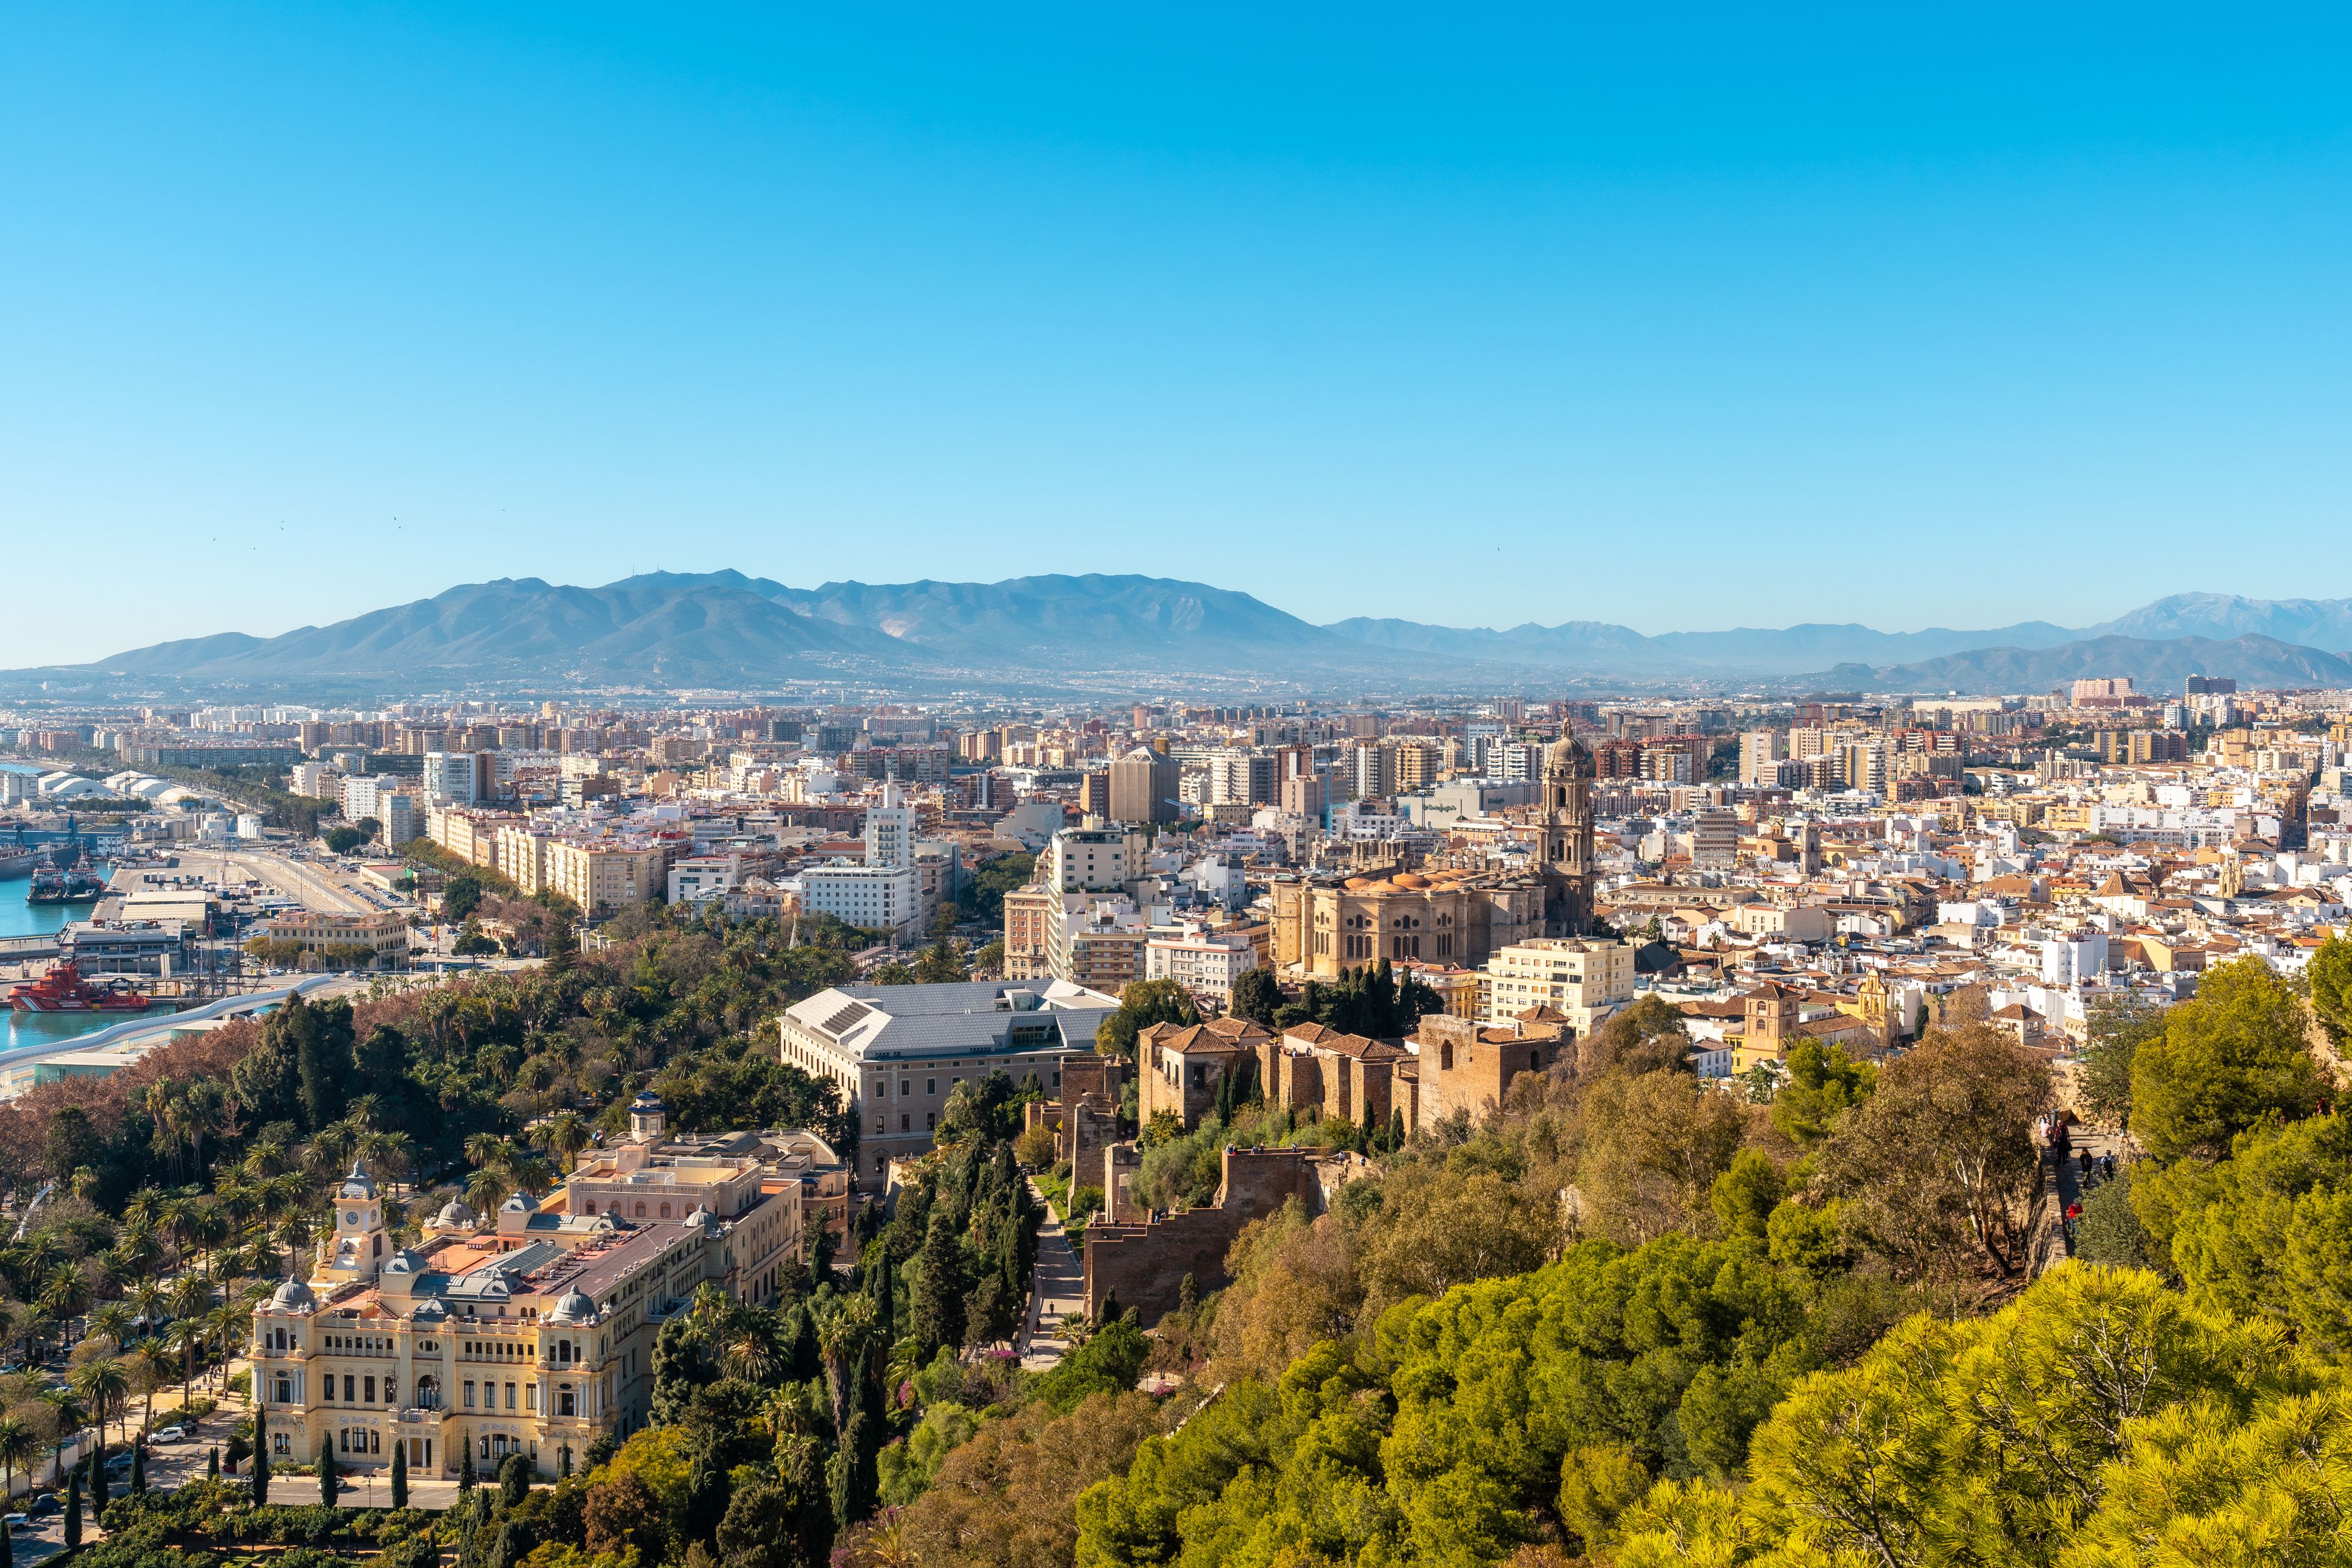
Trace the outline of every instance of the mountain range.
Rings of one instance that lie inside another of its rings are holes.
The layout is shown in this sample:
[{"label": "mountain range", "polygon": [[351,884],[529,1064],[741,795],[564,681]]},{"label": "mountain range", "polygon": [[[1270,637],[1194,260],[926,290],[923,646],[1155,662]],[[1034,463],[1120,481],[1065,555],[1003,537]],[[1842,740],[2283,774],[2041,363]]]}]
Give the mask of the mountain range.
[{"label": "mountain range", "polygon": [[308,683],[417,690],[451,683],[768,689],[803,681],[961,689],[1041,683],[1079,687],[1128,676],[1244,681],[1261,689],[1656,686],[1973,692],[2043,690],[2081,675],[2130,675],[2150,689],[2176,689],[2188,674],[2226,675],[2257,686],[2352,686],[2352,600],[2260,600],[2210,594],[2174,595],[2103,624],[2074,629],[2042,621],[1977,631],[1940,628],[1895,634],[1851,624],[1645,635],[1610,622],[1581,620],[1491,630],[1361,617],[1318,626],[1236,590],[1139,575],[1038,575],[990,583],[826,584],[812,590],[727,572],[643,574],[593,589],[523,578],[462,585],[433,597],[267,638],[231,633],[138,647],[85,666],[14,674],[77,683],[148,679],[189,686],[296,687]]}]

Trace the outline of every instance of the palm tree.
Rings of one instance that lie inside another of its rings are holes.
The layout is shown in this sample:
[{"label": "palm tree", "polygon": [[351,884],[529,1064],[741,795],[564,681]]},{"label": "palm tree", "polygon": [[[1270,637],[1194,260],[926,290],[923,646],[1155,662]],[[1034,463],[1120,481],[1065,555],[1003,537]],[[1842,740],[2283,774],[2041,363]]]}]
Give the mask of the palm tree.
[{"label": "palm tree", "polygon": [[165,1348],[180,1357],[183,1380],[183,1404],[188,1403],[192,1396],[194,1354],[205,1340],[205,1328],[200,1317],[184,1317],[176,1320],[165,1330],[163,1340]]},{"label": "palm tree", "polygon": [[543,1123],[539,1131],[540,1140],[567,1172],[571,1169],[578,1155],[591,1142],[591,1131],[585,1121],[576,1111],[565,1110]]},{"label": "palm tree", "polygon": [[68,1381],[76,1394],[95,1415],[101,1442],[105,1439],[106,1427],[130,1390],[130,1376],[122,1363],[113,1356],[100,1356],[85,1363],[72,1373]]},{"label": "palm tree", "polygon": [[130,1307],[121,1300],[106,1302],[93,1310],[89,1319],[88,1331],[90,1336],[103,1336],[109,1339],[119,1348],[127,1342],[134,1314]]},{"label": "palm tree", "polygon": [[866,1352],[866,1341],[876,1321],[876,1306],[872,1297],[861,1292],[839,1299],[834,1309],[819,1316],[814,1328],[819,1350],[826,1373],[834,1407],[835,1431],[845,1426],[848,1399],[851,1392],[850,1367]]},{"label": "palm tree", "polygon": [[212,1286],[200,1275],[184,1274],[173,1282],[168,1297],[170,1310],[176,1319],[190,1319],[199,1317],[211,1307],[214,1295]]},{"label": "palm tree", "polygon": [[249,1322],[249,1314],[240,1310],[236,1305],[224,1302],[205,1315],[207,1336],[219,1352],[217,1371],[225,1389],[234,1352]]},{"label": "palm tree", "polygon": [[149,1332],[154,1332],[166,1305],[166,1293],[161,1283],[152,1276],[140,1280],[127,1291],[125,1299],[145,1322]]},{"label": "palm tree", "polygon": [[30,1469],[44,1444],[39,1435],[29,1426],[12,1415],[0,1416],[0,1496],[13,1495],[13,1477],[17,1468]]},{"label": "palm tree", "polygon": [[41,1399],[53,1406],[57,1414],[57,1435],[55,1440],[55,1485],[62,1481],[64,1470],[64,1447],[87,1423],[87,1413],[70,1385],[45,1391]]},{"label": "palm tree", "polygon": [[152,1400],[156,1387],[168,1384],[171,1370],[170,1353],[159,1340],[151,1337],[131,1354],[132,1382],[144,1397],[142,1431],[152,1427]]},{"label": "palm tree", "polygon": [[151,1229],[160,1223],[165,1196],[163,1192],[151,1184],[133,1193],[125,1204],[124,1217],[127,1222]]},{"label": "palm tree", "polygon": [[71,1263],[58,1263],[45,1279],[38,1303],[49,1316],[61,1323],[80,1312],[88,1304],[88,1286],[79,1270]]},{"label": "palm tree", "polygon": [[494,1213],[514,1189],[514,1184],[503,1171],[496,1167],[485,1167],[477,1171],[468,1181],[465,1189],[468,1204],[478,1213],[487,1215]]}]

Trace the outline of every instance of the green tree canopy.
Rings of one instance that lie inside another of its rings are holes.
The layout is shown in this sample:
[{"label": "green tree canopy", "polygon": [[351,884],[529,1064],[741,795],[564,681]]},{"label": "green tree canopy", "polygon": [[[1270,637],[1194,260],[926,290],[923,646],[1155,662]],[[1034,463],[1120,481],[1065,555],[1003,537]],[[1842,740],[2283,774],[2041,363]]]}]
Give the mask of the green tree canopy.
[{"label": "green tree canopy", "polygon": [[2264,960],[2251,957],[2218,967],[2204,976],[2195,999],[2169,1010],[2162,1032],[2140,1042],[2134,1056],[2130,1089],[2135,1130],[2150,1156],[2166,1163],[2189,1155],[2216,1161],[2225,1155],[2236,1135],[2272,1118],[2292,1120],[2312,1114],[2325,1090],[2325,1081],[2306,1046],[2305,1005]]}]

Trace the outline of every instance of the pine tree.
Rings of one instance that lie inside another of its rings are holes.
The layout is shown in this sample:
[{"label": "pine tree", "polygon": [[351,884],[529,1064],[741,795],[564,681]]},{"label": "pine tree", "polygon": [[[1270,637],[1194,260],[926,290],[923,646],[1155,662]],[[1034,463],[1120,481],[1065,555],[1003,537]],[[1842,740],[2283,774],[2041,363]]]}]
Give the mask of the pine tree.
[{"label": "pine tree", "polygon": [[78,1468],[71,1473],[68,1480],[63,1523],[64,1545],[68,1552],[78,1549],[81,1542],[83,1531],[83,1494],[81,1471]]},{"label": "pine tree", "polygon": [[331,1507],[335,1503],[337,1493],[337,1472],[333,1448],[330,1437],[322,1434],[317,1454],[316,1468],[322,1503]]},{"label": "pine tree", "polygon": [[267,1448],[261,1444],[261,1434],[257,1433],[250,1480],[251,1496],[256,1507],[268,1504],[270,1478],[269,1463]]},{"label": "pine tree", "polygon": [[405,1442],[396,1438],[390,1477],[391,1504],[395,1510],[408,1507],[408,1474]]}]

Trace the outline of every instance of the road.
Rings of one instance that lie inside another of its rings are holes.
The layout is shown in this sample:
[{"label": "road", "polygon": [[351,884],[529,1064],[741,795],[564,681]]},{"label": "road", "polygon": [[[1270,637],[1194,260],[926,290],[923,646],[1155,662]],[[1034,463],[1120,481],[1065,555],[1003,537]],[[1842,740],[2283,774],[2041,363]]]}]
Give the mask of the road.
[{"label": "road", "polygon": [[1058,1363],[1070,1348],[1061,1331],[1064,1316],[1084,1310],[1084,1271],[1060,1220],[1033,1181],[1030,1184],[1033,1196],[1046,1212],[1039,1231],[1037,1255],[1027,1315],[1019,1347],[1023,1367],[1040,1372]]}]

